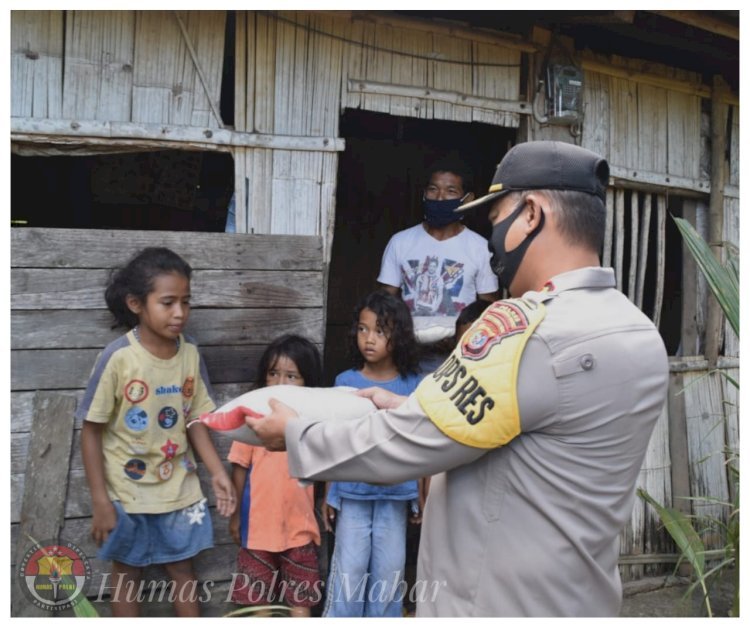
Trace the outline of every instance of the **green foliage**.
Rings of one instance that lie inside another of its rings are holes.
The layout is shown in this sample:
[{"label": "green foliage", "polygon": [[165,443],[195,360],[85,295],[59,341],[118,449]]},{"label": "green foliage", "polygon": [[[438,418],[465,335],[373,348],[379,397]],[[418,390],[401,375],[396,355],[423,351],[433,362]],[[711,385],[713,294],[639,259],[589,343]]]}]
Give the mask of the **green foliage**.
[{"label": "green foliage", "polygon": [[708,244],[703,240],[690,223],[681,218],[672,217],[682,235],[684,243],[693,256],[733,330],[739,337],[739,272],[737,256],[733,250],[729,250],[727,263],[723,265],[718,261]]}]

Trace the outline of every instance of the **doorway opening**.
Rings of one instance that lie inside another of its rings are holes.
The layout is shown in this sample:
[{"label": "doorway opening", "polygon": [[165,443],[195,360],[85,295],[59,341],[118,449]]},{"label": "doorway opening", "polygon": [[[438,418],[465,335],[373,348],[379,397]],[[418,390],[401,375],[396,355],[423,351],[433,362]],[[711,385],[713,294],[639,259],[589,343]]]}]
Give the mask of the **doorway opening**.
[{"label": "doorway opening", "polygon": [[[464,163],[472,178],[467,187],[480,196],[486,193],[498,162],[516,140],[516,130],[484,124],[418,119],[347,109],[341,118],[340,134],[346,141],[346,149],[339,157],[336,214],[329,275],[325,355],[326,380],[332,382],[337,374],[350,367],[346,346],[353,308],[360,298],[376,288],[382,254],[391,236],[422,221],[422,192],[432,164],[449,156]],[[491,232],[485,208],[470,213],[464,221],[469,228],[488,238]]]}]

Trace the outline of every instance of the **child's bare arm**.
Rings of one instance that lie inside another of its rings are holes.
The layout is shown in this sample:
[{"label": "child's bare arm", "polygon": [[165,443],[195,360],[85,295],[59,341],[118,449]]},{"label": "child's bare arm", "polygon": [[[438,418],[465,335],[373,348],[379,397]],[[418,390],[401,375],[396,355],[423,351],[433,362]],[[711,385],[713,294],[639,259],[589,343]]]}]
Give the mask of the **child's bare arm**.
[{"label": "child's bare arm", "polygon": [[92,537],[98,546],[107,540],[110,532],[115,526],[117,521],[116,511],[107,493],[104,471],[104,459],[102,445],[102,434],[105,424],[84,421],[81,436],[81,442],[83,462],[91,495],[92,509]]},{"label": "child's bare arm", "polygon": [[327,499],[331,484],[330,482],[326,482],[325,486],[323,502],[323,521],[325,530],[329,532],[333,532],[333,528],[332,524],[335,520],[336,514],[336,510],[327,503]]},{"label": "child's bare arm", "polygon": [[228,517],[233,513],[236,507],[236,493],[233,484],[225,470],[223,464],[216,451],[207,428],[203,424],[195,422],[188,429],[188,436],[193,447],[205,465],[211,476],[212,488],[216,497],[217,511],[223,516]]},{"label": "child's bare arm", "polygon": [[[236,463],[232,463],[232,482],[237,496],[241,495],[244,488],[245,480],[247,472],[246,468]],[[229,533],[236,544],[241,545],[240,528],[240,514],[239,505],[232,514],[229,523]]]}]

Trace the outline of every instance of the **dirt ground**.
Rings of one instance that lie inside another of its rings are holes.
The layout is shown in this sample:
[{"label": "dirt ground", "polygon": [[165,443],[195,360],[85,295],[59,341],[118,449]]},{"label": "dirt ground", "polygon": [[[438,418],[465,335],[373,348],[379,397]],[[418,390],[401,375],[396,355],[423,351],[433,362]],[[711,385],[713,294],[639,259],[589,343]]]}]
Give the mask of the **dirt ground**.
[{"label": "dirt ground", "polygon": [[[690,582],[685,578],[669,577],[649,578],[623,584],[623,601],[620,617],[706,617],[706,612],[701,599],[701,594],[696,589],[690,597],[685,596]],[[732,572],[727,572],[711,587],[710,600],[714,617],[728,617],[731,607],[734,589]]]}]

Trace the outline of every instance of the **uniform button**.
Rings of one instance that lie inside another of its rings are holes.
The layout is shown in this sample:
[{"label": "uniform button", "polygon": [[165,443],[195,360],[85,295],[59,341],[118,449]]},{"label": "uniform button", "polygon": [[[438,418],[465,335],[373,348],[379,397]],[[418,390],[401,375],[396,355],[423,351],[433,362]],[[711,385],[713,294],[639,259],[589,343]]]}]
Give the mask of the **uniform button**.
[{"label": "uniform button", "polygon": [[581,367],[585,370],[591,370],[594,365],[594,357],[590,354],[586,354],[581,357],[580,362]]}]

